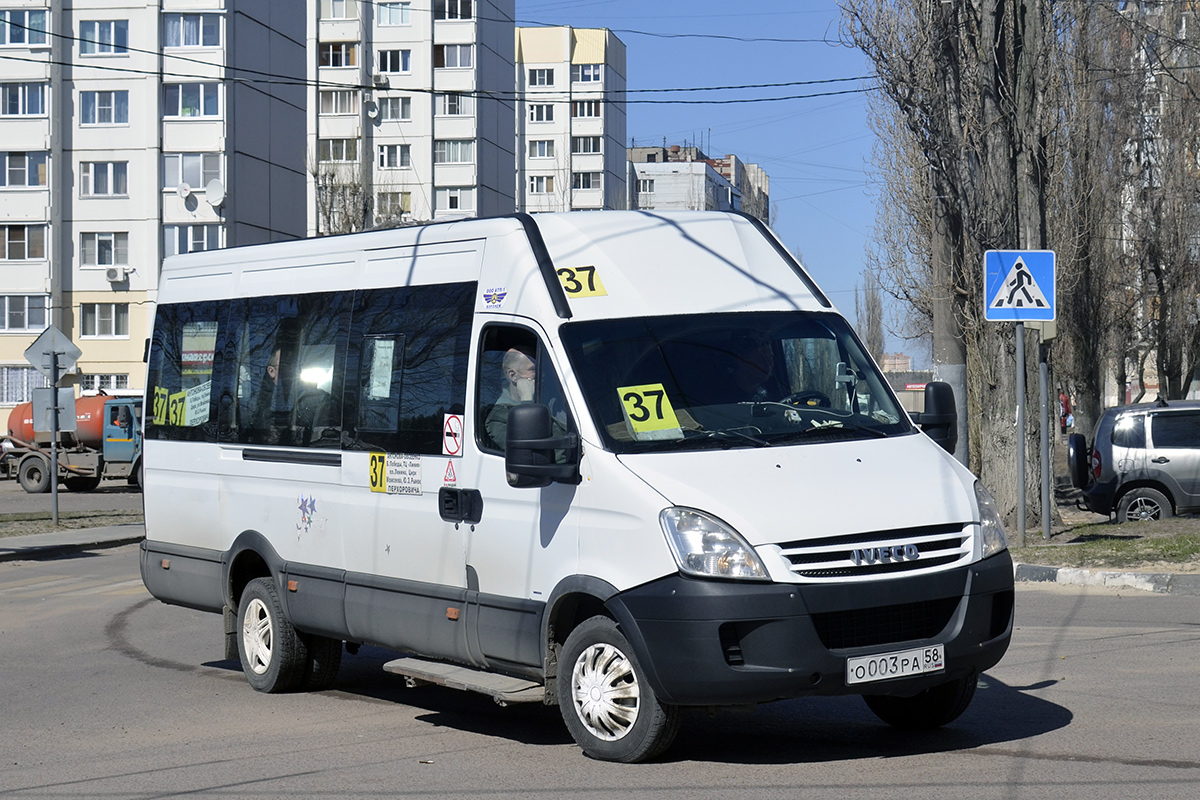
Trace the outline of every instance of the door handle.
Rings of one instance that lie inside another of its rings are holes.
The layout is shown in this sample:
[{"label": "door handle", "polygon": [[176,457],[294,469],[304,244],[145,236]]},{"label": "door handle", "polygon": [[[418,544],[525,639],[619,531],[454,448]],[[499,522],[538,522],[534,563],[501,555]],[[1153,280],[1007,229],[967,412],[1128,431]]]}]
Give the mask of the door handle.
[{"label": "door handle", "polygon": [[1152,459],[1152,463],[1161,464],[1169,463],[1170,459],[1168,457],[1160,456]]},{"label": "door handle", "polygon": [[439,491],[439,509],[441,518],[448,522],[465,522],[473,525],[479,523],[482,517],[483,505],[482,495],[478,490],[441,487]]}]

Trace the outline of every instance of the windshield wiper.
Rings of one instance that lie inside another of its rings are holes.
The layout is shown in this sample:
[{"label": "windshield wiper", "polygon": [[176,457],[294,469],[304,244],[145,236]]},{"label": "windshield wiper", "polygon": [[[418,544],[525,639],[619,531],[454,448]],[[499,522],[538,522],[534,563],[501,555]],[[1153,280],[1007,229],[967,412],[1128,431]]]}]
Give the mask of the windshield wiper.
[{"label": "windshield wiper", "polygon": [[681,439],[668,439],[638,443],[638,452],[695,449],[710,442],[715,442],[724,449],[739,445],[744,442],[755,447],[768,447],[772,444],[765,440],[737,429],[700,430],[696,429],[685,429],[685,437]]},{"label": "windshield wiper", "polygon": [[861,432],[879,438],[886,438],[890,435],[884,431],[849,421],[833,421],[832,424],[816,425],[812,427],[782,434],[774,439],[775,443],[797,439],[823,433],[848,432],[856,433]]}]

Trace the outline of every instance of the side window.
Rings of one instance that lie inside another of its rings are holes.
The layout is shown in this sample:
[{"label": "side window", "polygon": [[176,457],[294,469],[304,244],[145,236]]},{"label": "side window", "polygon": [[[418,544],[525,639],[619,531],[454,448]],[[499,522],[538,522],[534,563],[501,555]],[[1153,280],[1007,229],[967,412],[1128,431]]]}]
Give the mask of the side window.
[{"label": "side window", "polygon": [[1144,416],[1139,414],[1131,416],[1122,417],[1116,420],[1112,435],[1112,443],[1114,447],[1141,449],[1146,447]]},{"label": "side window", "polygon": [[1151,414],[1151,435],[1155,448],[1182,449],[1182,448],[1195,449],[1200,448],[1200,414],[1192,413]]},{"label": "side window", "polygon": [[504,453],[509,410],[515,405],[527,402],[542,403],[550,409],[553,422],[553,435],[559,436],[575,429],[560,381],[537,336],[530,330],[514,326],[493,325],[485,329],[481,340],[475,425],[477,441],[482,450],[495,453]]},{"label": "side window", "polygon": [[147,379],[151,406],[146,422],[145,437],[152,439],[215,441],[216,433],[212,422],[213,375],[219,328],[216,303],[202,303],[160,306],[157,311]]},{"label": "side window", "polygon": [[466,283],[370,290],[357,293],[348,356],[353,374],[346,391],[347,431],[345,446],[350,449],[380,449],[390,452],[430,455],[444,454],[445,415],[464,413],[475,284]]},{"label": "side window", "polygon": [[226,342],[227,384],[222,394],[221,419],[222,438],[247,444],[340,448],[342,424],[341,406],[350,295],[328,293],[239,300],[234,303],[231,318],[239,321]]}]

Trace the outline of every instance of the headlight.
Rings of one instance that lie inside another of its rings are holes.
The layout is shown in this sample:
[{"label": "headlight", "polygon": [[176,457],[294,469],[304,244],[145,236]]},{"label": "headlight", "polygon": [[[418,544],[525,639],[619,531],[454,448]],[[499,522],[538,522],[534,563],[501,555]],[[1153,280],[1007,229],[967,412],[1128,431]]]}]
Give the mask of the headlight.
[{"label": "headlight", "polygon": [[714,517],[699,511],[683,508],[666,508],[660,514],[660,522],[672,552],[681,572],[696,576],[734,579],[769,580],[767,570],[750,545],[736,532]]},{"label": "headlight", "polygon": [[980,514],[981,546],[983,559],[1001,552],[1008,547],[1003,523],[996,506],[996,502],[987,490],[977,481],[974,486]]}]

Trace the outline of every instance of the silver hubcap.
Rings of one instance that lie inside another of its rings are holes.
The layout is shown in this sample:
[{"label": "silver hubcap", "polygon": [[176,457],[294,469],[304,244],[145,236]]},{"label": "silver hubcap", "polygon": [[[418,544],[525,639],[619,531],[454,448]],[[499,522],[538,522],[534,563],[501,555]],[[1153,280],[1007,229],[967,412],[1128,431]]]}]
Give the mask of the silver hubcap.
[{"label": "silver hubcap", "polygon": [[260,675],[266,672],[270,665],[272,654],[272,628],[270,615],[268,609],[260,599],[254,598],[250,602],[242,617],[242,638],[248,666],[254,673]]},{"label": "silver hubcap", "polygon": [[1158,504],[1152,500],[1142,497],[1138,497],[1129,506],[1126,515],[1126,519],[1130,521],[1151,520],[1160,518],[1161,510]]},{"label": "silver hubcap", "polygon": [[640,689],[631,663],[619,649],[607,644],[594,644],[582,652],[572,668],[572,688],[575,711],[589,733],[605,741],[619,740],[631,730],[638,717]]}]

